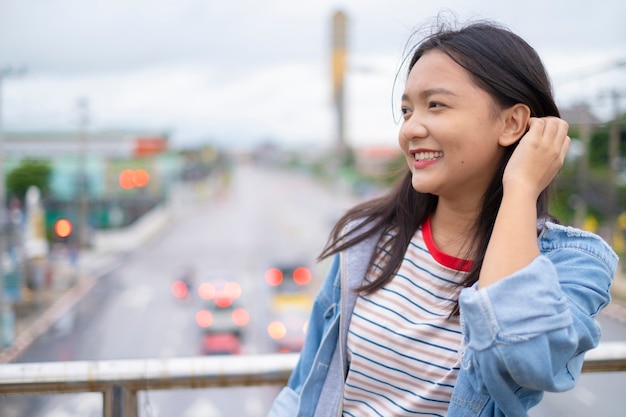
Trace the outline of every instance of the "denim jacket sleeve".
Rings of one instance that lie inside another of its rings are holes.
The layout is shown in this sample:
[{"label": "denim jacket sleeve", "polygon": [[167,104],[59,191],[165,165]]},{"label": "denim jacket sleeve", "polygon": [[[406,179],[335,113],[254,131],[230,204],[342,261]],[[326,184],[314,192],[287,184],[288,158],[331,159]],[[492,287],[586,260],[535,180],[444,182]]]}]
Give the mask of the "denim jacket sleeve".
[{"label": "denim jacket sleeve", "polygon": [[297,363],[290,377],[287,386],[283,388],[275,400],[267,417],[286,417],[303,415],[308,416],[314,414],[318,399],[337,343],[338,331],[340,293],[339,254],[333,258],[333,262],[317,295],[313,305],[307,330],[306,339]]},{"label": "denim jacket sleeve", "polygon": [[585,352],[597,346],[600,338],[600,330],[595,320],[597,313],[610,302],[610,287],[617,265],[617,256],[598,236],[569,227],[547,224],[540,237],[539,243],[542,254],[525,267],[500,281],[482,289],[475,287],[463,289],[459,299],[465,349],[462,359],[461,372],[466,374],[458,382],[467,380],[475,393],[490,398],[496,411],[493,415],[525,416],[527,410],[540,400],[542,391],[564,391],[572,388],[580,375]]}]

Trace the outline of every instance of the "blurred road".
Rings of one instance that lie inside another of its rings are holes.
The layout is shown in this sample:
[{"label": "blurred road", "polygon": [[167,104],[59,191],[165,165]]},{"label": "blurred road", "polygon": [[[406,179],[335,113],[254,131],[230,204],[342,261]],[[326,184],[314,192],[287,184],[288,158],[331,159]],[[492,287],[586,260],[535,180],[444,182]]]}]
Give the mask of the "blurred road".
[{"label": "blurred road", "polygon": [[[323,277],[325,265],[315,266],[314,259],[321,250],[331,226],[344,209],[354,204],[349,198],[313,182],[304,176],[243,167],[236,172],[230,189],[216,192],[209,198],[190,189],[177,192],[174,213],[169,227],[148,243],[125,257],[118,268],[101,277],[81,302],[19,356],[16,362],[26,362],[195,356],[200,354],[200,331],[195,322],[195,315],[200,301],[197,297],[185,302],[171,295],[170,285],[190,265],[195,271],[196,284],[222,274],[238,280],[243,286],[242,304],[250,313],[251,320],[243,333],[244,353],[268,353],[274,348],[265,330],[270,320],[268,307],[270,291],[263,278],[266,268],[290,261],[313,266],[315,288]],[[152,392],[140,399],[144,416],[264,416],[277,391],[276,387]],[[102,405],[98,393],[60,396],[0,397],[0,413],[3,417],[66,416],[101,416]]]},{"label": "blurred road", "polygon": [[[345,193],[323,186],[302,175],[243,166],[236,171],[230,189],[212,192],[209,197],[191,188],[178,190],[173,204],[174,210],[168,227],[146,244],[118,259],[119,266],[100,277],[84,298],[48,331],[36,340],[15,361],[26,362],[196,356],[200,354],[200,331],[193,319],[200,303],[196,297],[184,302],[171,295],[170,284],[190,265],[195,271],[196,284],[220,274],[226,274],[242,283],[244,307],[250,312],[251,320],[243,333],[244,353],[266,353],[274,349],[265,329],[271,317],[269,312],[270,290],[264,282],[263,274],[268,267],[287,262],[307,263],[313,268],[314,286],[319,285],[328,264],[317,265],[314,260],[322,247],[333,222],[356,201]],[[265,416],[278,387],[171,391],[140,393],[141,417],[177,416],[186,417]],[[559,416],[622,416],[626,407],[626,398],[621,393],[626,382],[626,373],[584,375],[576,389],[566,394],[548,394],[544,402],[531,413],[532,417]],[[102,412],[101,396],[97,394],[0,397],[0,414],[4,417],[67,417],[71,416],[100,417]],[[604,340],[626,340],[626,324],[611,317],[601,316]]]}]

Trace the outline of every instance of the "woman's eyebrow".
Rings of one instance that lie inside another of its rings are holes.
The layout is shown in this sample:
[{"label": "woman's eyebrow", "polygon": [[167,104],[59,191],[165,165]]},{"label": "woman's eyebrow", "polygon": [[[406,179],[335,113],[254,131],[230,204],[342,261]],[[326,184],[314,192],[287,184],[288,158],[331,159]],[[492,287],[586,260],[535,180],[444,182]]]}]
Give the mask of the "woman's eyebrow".
[{"label": "woman's eyebrow", "polygon": [[[419,96],[420,98],[424,99],[433,95],[440,94],[452,96],[457,96],[457,94],[449,90],[444,88],[439,87],[437,88],[433,88],[420,91]],[[407,95],[406,93],[402,95],[402,101],[410,101],[408,94]]]},{"label": "woman's eyebrow", "polygon": [[438,88],[427,89],[420,92],[420,97],[425,98],[434,95],[439,94],[455,96],[458,95],[453,92],[445,88],[440,87]]}]

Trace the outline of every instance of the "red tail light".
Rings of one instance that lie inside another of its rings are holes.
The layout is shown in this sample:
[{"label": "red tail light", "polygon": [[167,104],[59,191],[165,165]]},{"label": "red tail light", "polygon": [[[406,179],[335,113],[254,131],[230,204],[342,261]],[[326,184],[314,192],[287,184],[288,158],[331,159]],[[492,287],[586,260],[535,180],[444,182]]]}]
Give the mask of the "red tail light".
[{"label": "red tail light", "polygon": [[211,313],[209,311],[205,310],[201,310],[196,313],[196,323],[201,327],[206,328],[210,327],[213,322],[213,318]]},{"label": "red tail light", "polygon": [[277,286],[281,284],[283,280],[283,274],[281,270],[277,268],[271,268],[266,271],[265,276],[265,280],[268,285],[273,286]]},{"label": "red tail light", "polygon": [[210,300],[214,298],[216,291],[215,287],[212,284],[208,283],[203,283],[199,286],[198,291],[198,293],[201,298],[205,300]]},{"label": "red tail light", "polygon": [[246,326],[249,322],[250,318],[249,314],[245,309],[241,308],[236,308],[232,313],[232,319],[235,324],[240,327]]},{"label": "red tail light", "polygon": [[187,286],[183,281],[177,280],[172,283],[171,287],[171,291],[175,297],[180,298],[184,298],[187,294],[188,290]]},{"label": "red tail light", "polygon": [[294,282],[299,285],[304,286],[310,283],[310,282],[312,278],[312,274],[311,272],[308,268],[304,267],[299,267],[294,270],[293,275]]},{"label": "red tail light", "polygon": [[221,308],[226,308],[232,305],[232,299],[227,296],[223,295],[218,295],[220,296],[216,296],[215,301],[216,306],[217,306]]}]

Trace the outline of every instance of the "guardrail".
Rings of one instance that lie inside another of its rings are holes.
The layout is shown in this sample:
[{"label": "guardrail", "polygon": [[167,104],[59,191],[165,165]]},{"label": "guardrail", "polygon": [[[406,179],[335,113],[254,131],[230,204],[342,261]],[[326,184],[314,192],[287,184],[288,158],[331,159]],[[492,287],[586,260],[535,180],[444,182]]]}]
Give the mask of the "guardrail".
[{"label": "guardrail", "polygon": [[[82,361],[0,364],[0,395],[17,394],[49,394],[95,392],[103,392],[103,417],[138,417],[137,391],[243,386],[284,385],[299,358],[297,353],[278,354],[219,356],[159,359]],[[586,354],[583,372],[607,372],[626,371],[626,342],[605,342]]]}]

